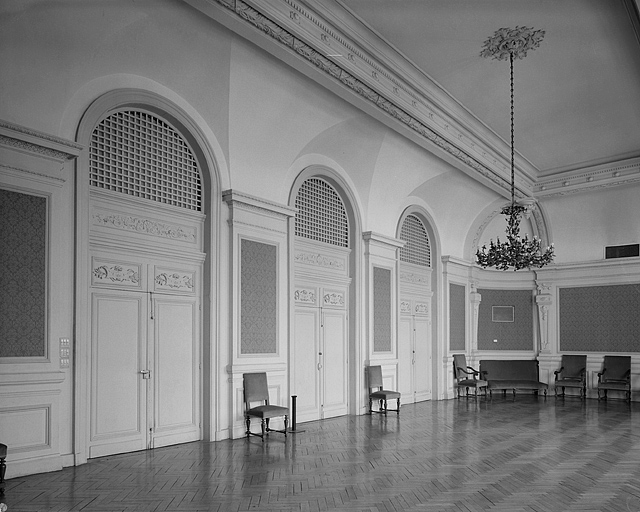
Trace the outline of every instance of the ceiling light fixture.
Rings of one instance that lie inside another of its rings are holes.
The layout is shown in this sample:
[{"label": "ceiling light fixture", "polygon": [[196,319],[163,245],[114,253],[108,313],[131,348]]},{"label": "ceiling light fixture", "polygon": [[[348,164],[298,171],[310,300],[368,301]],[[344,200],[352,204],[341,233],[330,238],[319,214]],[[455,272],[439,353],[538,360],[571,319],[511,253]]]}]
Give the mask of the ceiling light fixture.
[{"label": "ceiling light fixture", "polygon": [[495,243],[491,239],[488,250],[485,244],[476,253],[477,262],[482,268],[493,267],[499,270],[518,269],[536,267],[540,268],[554,260],[554,248],[552,244],[543,250],[542,241],[537,235],[530,240],[526,234],[523,238],[519,237],[521,217],[530,213],[536,201],[530,198],[516,203],[515,196],[514,129],[514,89],[513,66],[514,60],[524,58],[529,50],[533,50],[538,47],[546,32],[526,27],[518,27],[514,29],[502,28],[496,31],[494,35],[485,41],[480,56],[500,60],[510,60],[511,125],[511,203],[502,208],[501,213],[507,217],[506,242],[501,242],[498,237]]}]

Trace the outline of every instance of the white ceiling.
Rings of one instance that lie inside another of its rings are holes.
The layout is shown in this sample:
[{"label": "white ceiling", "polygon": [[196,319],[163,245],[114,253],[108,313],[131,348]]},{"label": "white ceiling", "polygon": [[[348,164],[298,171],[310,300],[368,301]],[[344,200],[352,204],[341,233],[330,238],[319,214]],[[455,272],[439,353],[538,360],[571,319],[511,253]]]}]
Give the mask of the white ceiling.
[{"label": "white ceiling", "polygon": [[341,10],[364,30],[371,30],[379,39],[375,44],[389,44],[392,52],[398,52],[470,113],[503,139],[509,142],[509,62],[480,57],[483,42],[500,28],[523,26],[545,31],[545,36],[539,48],[528,53],[525,59],[515,61],[515,150],[531,163],[534,180],[596,166],[609,165],[640,156],[640,47],[637,31],[638,22],[634,0],[335,0],[333,7]]}]

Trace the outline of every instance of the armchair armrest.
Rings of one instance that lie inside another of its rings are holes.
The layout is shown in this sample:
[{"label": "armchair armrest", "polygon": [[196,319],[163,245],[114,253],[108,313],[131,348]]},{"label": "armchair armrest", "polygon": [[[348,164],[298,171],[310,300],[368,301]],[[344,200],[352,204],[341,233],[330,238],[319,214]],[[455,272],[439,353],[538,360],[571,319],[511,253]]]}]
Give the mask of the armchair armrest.
[{"label": "armchair armrest", "polygon": [[[468,375],[472,375],[475,381],[477,374],[478,376],[479,372],[473,368],[469,366],[467,366],[467,369],[463,369],[462,367],[457,367],[457,368],[459,371]],[[471,370],[472,371],[467,371],[467,370]]]},{"label": "armchair armrest", "polygon": [[555,377],[555,381],[559,380],[558,379],[558,375],[564,370],[564,367],[562,367],[558,370],[556,370],[554,371]]}]

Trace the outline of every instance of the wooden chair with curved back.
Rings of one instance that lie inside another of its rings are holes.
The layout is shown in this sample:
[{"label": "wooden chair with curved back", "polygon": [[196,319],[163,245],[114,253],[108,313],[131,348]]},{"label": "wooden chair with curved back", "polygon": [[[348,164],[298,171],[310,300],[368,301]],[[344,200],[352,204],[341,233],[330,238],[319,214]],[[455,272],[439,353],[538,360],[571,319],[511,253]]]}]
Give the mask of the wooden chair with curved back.
[{"label": "wooden chair with curved back", "polygon": [[[369,366],[367,371],[368,375],[369,401],[369,413],[377,412],[386,415],[388,410],[397,413],[399,416],[400,406],[401,393],[395,391],[383,389],[383,382],[381,366]],[[387,400],[397,400],[397,409],[388,409],[387,404]],[[379,410],[375,411],[372,406],[375,399],[380,403]]]},{"label": "wooden chair with curved back", "polygon": [[[246,429],[246,434],[247,438],[251,435],[261,437],[263,441],[269,432],[278,432],[283,433],[286,438],[287,432],[289,409],[286,407],[269,404],[269,393],[267,379],[267,375],[264,371],[255,373],[247,373],[243,375]],[[278,430],[270,428],[270,419],[279,417],[284,417],[284,430]],[[252,417],[260,418],[261,422],[261,434],[251,432],[250,425]],[[254,402],[262,403],[260,405],[251,407]]]}]

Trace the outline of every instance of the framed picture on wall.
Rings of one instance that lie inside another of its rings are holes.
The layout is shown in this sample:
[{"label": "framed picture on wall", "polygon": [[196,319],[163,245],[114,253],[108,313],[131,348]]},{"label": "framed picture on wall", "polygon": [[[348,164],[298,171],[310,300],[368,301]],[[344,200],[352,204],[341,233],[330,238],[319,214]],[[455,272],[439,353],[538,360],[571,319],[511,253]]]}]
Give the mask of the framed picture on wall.
[{"label": "framed picture on wall", "polygon": [[492,322],[514,322],[514,306],[492,306]]}]

